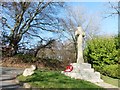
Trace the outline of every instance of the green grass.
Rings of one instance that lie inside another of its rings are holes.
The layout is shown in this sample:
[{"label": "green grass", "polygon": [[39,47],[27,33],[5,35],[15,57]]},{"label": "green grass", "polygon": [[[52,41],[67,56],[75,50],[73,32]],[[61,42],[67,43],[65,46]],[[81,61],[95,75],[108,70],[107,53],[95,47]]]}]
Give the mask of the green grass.
[{"label": "green grass", "polygon": [[22,75],[17,78],[22,82],[26,82],[29,83],[32,87],[43,88],[97,88],[102,89],[102,88],[94,84],[87,81],[81,80],[77,80],[66,76],[57,71],[41,71],[39,70],[35,71],[35,73],[31,76],[26,77],[22,76]]},{"label": "green grass", "polygon": [[120,80],[119,79],[115,79],[107,76],[102,75],[102,80],[103,78],[104,82],[111,84],[115,86],[118,86],[118,82],[120,82]]}]

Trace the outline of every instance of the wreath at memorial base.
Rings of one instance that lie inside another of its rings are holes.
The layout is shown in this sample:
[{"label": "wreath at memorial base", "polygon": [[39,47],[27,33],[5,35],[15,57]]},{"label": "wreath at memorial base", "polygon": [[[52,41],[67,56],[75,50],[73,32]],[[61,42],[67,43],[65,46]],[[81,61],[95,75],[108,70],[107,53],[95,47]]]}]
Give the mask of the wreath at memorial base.
[{"label": "wreath at memorial base", "polygon": [[73,70],[73,66],[72,65],[69,65],[65,68],[67,69],[63,71],[65,72],[71,72]]}]

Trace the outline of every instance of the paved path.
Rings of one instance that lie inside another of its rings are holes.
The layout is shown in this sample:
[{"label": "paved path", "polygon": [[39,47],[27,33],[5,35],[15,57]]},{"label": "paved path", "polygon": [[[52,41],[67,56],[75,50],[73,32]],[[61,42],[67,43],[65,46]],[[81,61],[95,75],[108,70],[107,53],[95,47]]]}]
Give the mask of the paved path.
[{"label": "paved path", "polygon": [[109,90],[120,90],[117,86],[114,86],[110,84],[103,82],[99,82],[101,83],[94,83],[97,85],[101,87],[105,88]]},{"label": "paved path", "polygon": [[[0,88],[4,89],[8,88],[18,88],[22,87],[20,86],[18,80],[17,82],[16,76],[22,73],[24,69],[19,69],[15,68],[17,69],[10,67],[0,67]],[[13,90],[14,89],[12,89],[12,90]]]}]

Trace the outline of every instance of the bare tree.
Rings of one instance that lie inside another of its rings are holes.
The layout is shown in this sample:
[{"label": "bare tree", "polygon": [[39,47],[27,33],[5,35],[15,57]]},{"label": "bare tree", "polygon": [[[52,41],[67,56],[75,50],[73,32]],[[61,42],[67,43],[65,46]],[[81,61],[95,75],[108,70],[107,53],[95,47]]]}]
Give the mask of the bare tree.
[{"label": "bare tree", "polygon": [[56,41],[53,39],[51,40],[47,40],[49,41],[45,44],[43,45],[40,41],[40,45],[39,43],[35,51],[34,56],[35,57],[36,57],[40,49],[45,48],[52,48],[51,44],[52,46],[52,42],[53,43]]},{"label": "bare tree", "polygon": [[99,28],[99,24],[95,22],[93,22],[95,18],[95,16],[93,19],[93,16],[89,16],[92,18],[87,18],[87,14],[86,14],[84,9],[79,6],[73,7],[75,6],[68,6],[66,9],[66,17],[62,19],[61,18],[62,25],[64,28],[64,33],[63,31],[62,35],[69,40],[69,44],[67,45],[71,45],[73,42],[73,45],[72,45],[74,49],[75,55],[77,59],[77,49],[76,45],[77,47],[76,43],[77,45],[76,40],[76,38],[74,33],[77,28],[75,27],[81,26],[85,32],[86,34],[86,35],[85,39],[89,38],[93,38],[96,33],[97,31],[98,33]]},{"label": "bare tree", "polygon": [[116,15],[120,16],[120,1],[118,2],[108,2],[108,9],[106,13],[107,13],[107,16],[105,18],[111,17],[112,16],[116,16]]},{"label": "bare tree", "polygon": [[41,40],[47,40],[48,38],[45,39],[39,34],[45,32],[47,33],[47,31],[52,32],[57,32],[60,30],[56,27],[58,27],[58,21],[59,23],[57,16],[55,19],[55,14],[59,13],[58,12],[55,8],[56,7],[60,8],[62,5],[62,3],[54,3],[49,0],[47,2],[43,0],[43,2],[3,2],[2,5],[2,11],[3,15],[2,19],[3,31],[3,42],[6,42],[7,45],[14,49],[14,54],[16,54],[18,50],[19,45],[22,41],[23,37],[27,40],[28,38],[30,39],[34,37],[36,37],[40,39]]}]

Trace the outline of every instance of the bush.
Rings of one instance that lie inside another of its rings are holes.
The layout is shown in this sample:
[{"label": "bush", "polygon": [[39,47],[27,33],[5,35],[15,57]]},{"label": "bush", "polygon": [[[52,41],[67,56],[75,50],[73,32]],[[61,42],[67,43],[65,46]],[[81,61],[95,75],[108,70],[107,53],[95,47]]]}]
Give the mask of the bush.
[{"label": "bush", "polygon": [[118,72],[119,72],[118,69],[119,71],[118,64],[114,65],[107,65],[103,67],[102,74],[108,76],[115,78],[120,78],[120,76]]},{"label": "bush", "polygon": [[28,63],[32,62],[37,61],[37,58],[32,56],[28,54],[23,54],[25,55],[21,54],[18,54],[14,56],[20,59],[25,63]]},{"label": "bush", "polygon": [[113,64],[111,65],[118,63],[118,56],[117,58],[118,53],[118,49],[115,47],[117,47],[116,44],[117,40],[116,42],[115,38],[98,38],[91,40],[87,41],[87,45],[84,51],[85,59],[87,59],[87,61],[93,65],[103,66],[105,65],[109,65]]},{"label": "bush", "polygon": [[117,77],[118,79],[118,73],[117,75],[118,70],[118,66],[117,68],[119,62],[118,59],[119,58],[118,55],[119,46],[118,42],[118,38],[116,37],[109,37],[107,38],[100,37],[90,40],[88,40],[86,45],[87,45],[85,49],[84,50],[84,57],[86,61],[92,65],[92,67],[96,68],[94,69],[105,75],[113,77]]},{"label": "bush", "polygon": [[48,57],[42,59],[42,61],[43,61],[45,66],[50,68],[51,69],[56,69],[54,70],[63,69],[63,62],[56,59],[46,58]]},{"label": "bush", "polygon": [[[56,59],[46,58],[48,57],[44,58],[34,57],[34,56],[27,54],[18,54],[13,57],[17,58],[19,61],[20,62],[24,63],[35,64],[38,68],[41,67],[45,67],[52,70],[59,70],[63,69],[63,62]],[[17,62],[18,62],[18,61],[17,60]]]}]

